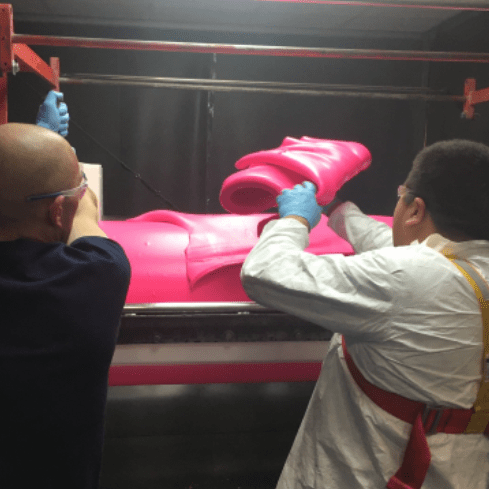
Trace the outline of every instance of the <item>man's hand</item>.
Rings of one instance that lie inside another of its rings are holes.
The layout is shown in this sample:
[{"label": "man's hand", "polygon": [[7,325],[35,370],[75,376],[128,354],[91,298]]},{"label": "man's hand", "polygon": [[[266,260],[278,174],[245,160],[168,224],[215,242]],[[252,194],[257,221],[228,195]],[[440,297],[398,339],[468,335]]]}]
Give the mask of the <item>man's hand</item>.
[{"label": "man's hand", "polygon": [[86,218],[92,220],[97,224],[99,220],[99,204],[98,199],[94,191],[89,187],[87,187],[85,194],[81,200],[80,200],[75,218],[79,217]]},{"label": "man's hand", "polygon": [[63,93],[51,90],[46,97],[43,103],[40,107],[37,115],[36,124],[42,127],[44,127],[60,134],[61,136],[66,137],[68,134],[69,117],[67,105],[63,102]]},{"label": "man's hand", "polygon": [[280,217],[296,216],[301,217],[307,220],[310,229],[314,228],[319,223],[321,216],[322,208],[317,204],[315,194],[316,190],[315,185],[307,181],[297,185],[292,189],[286,189],[276,198]]},{"label": "man's hand", "polygon": [[98,200],[95,193],[88,187],[86,193],[80,201],[74,218],[70,235],[67,244],[69,245],[77,239],[87,236],[92,236],[107,237],[104,231],[98,226],[99,218],[99,207]]}]

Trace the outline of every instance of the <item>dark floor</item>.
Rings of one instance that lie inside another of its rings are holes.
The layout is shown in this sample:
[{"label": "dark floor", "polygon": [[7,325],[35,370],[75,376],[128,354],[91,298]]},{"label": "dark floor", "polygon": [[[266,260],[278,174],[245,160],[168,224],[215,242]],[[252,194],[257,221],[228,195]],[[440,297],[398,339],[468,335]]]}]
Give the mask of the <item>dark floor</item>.
[{"label": "dark floor", "polygon": [[110,388],[109,395],[101,489],[274,489],[276,483],[312,393],[314,382],[299,383],[227,384],[121,387]]}]

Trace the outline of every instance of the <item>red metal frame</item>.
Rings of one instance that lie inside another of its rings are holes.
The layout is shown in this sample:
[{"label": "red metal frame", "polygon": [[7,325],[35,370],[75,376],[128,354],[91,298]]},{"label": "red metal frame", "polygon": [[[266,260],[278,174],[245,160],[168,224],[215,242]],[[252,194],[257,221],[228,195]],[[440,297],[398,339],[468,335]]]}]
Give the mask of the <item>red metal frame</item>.
[{"label": "red metal frame", "polygon": [[[47,36],[36,36],[16,35],[13,31],[13,15],[12,4],[0,4],[0,68],[2,72],[0,79],[0,124],[7,122],[8,118],[8,80],[7,76],[8,72],[27,71],[36,73],[50,84],[52,88],[59,90],[59,58],[51,58],[49,66],[31,49],[24,42],[32,44],[121,49],[154,50],[192,52],[217,52],[229,54],[251,54],[258,55],[340,57],[375,59],[407,59],[412,60],[425,59],[427,54],[440,56],[454,53],[434,53],[412,52],[409,57],[403,51],[397,56],[395,52],[390,52],[388,56],[382,52],[371,54],[365,53],[360,50],[352,50],[348,53],[325,52],[312,49],[288,48],[286,53],[282,47],[210,45],[195,43],[177,43],[123,40],[68,38],[55,38]],[[476,91],[475,84],[475,79],[467,79],[465,85],[465,102],[462,116],[471,120],[474,116],[474,104],[489,101],[489,89]],[[429,58],[433,61],[470,61],[469,53],[457,53],[463,55],[459,58],[448,56]],[[485,57],[473,59],[474,62],[488,62]],[[324,3],[343,3],[332,0]],[[376,2],[366,2],[373,6]],[[318,0],[299,0],[305,2]]]},{"label": "red metal frame", "polygon": [[43,79],[47,81],[52,89],[59,90],[59,58],[50,58],[50,66],[44,61],[31,49],[26,44],[16,43],[13,40],[13,12],[12,5],[8,4],[0,4],[0,67],[2,74],[0,81],[0,124],[8,123],[8,73],[27,72],[31,72],[35,73]]},{"label": "red metal frame", "polygon": [[[94,48],[186,52],[209,52],[235,54],[314,57],[368,59],[413,60],[481,62],[489,62],[487,55],[471,55],[471,53],[438,53],[393,51],[351,50],[255,46],[215,45],[196,43],[175,43],[156,41],[122,40],[74,38],[64,38],[49,36],[20,35],[13,32],[13,17],[12,6],[8,4],[0,4],[0,65],[3,75],[0,79],[0,124],[7,122],[7,72],[28,71],[34,72],[46,80],[54,88],[59,90],[59,58],[51,58],[49,66],[36,55],[26,44]],[[489,101],[489,89],[475,91],[475,79],[467,79],[465,85],[465,102],[462,115],[468,119],[474,118],[474,104]],[[288,0],[294,1],[314,2],[318,0]],[[343,3],[332,0],[324,3]],[[365,2],[373,6],[376,2]]]},{"label": "red metal frame", "polygon": [[489,88],[482,89],[480,90],[476,90],[476,79],[470,78],[465,81],[464,93],[466,100],[464,106],[463,112],[463,116],[468,119],[474,119],[475,111],[474,107],[476,104],[489,101]]},{"label": "red metal frame", "polygon": [[7,4],[0,4],[0,68],[2,72],[2,76],[0,80],[0,124],[5,124],[8,120],[8,73],[12,71],[13,63],[12,47],[13,21],[13,15],[12,6]]},{"label": "red metal frame", "polygon": [[220,364],[195,364],[173,365],[111,365],[109,375],[109,386],[136,385],[200,384],[215,383],[259,383],[282,382],[297,382],[316,381],[321,371],[321,362],[283,362],[279,363],[242,363]]},{"label": "red metal frame", "polygon": [[[13,43],[13,51],[14,59],[18,64],[18,70],[26,72],[34,72],[47,81],[53,88],[59,86],[59,82],[56,77],[56,75],[50,65],[49,65],[44,61],[30,48],[24,44],[17,44]],[[59,72],[58,77],[59,79]]]},{"label": "red metal frame", "polygon": [[197,53],[229,54],[234,55],[275,56],[328,58],[335,59],[365,59],[399,61],[467,62],[489,63],[489,53],[423,51],[417,50],[395,50],[330,48],[258,45],[245,45],[214,43],[186,42],[155,41],[126,39],[90,38],[66,36],[55,36],[20,34],[14,34],[12,39],[13,43],[21,43],[30,45],[103,49]]}]

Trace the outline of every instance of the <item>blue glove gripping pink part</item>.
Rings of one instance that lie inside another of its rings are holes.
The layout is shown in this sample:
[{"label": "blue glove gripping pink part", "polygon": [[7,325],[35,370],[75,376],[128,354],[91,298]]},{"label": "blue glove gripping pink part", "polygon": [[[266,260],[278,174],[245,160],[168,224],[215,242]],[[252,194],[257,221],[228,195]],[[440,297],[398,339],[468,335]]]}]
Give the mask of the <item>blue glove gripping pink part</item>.
[{"label": "blue glove gripping pink part", "polygon": [[238,160],[235,166],[240,171],[228,177],[222,185],[220,200],[222,207],[232,213],[243,214],[262,212],[276,206],[275,198],[284,188],[292,188],[297,184],[307,180],[315,184],[317,191],[316,196],[318,204],[325,205],[332,201],[338,190],[349,180],[368,167],[371,162],[371,155],[367,148],[359,143],[331,140],[326,140],[304,137],[299,140],[287,136],[279,148],[253,153]]}]

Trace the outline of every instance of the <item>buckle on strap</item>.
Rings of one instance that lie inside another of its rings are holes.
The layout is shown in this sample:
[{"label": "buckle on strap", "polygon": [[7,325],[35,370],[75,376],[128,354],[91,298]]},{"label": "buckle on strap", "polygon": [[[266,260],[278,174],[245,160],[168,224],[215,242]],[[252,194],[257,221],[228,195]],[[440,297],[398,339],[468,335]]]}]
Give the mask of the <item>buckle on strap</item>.
[{"label": "buckle on strap", "polygon": [[425,434],[429,435],[434,434],[438,432],[437,428],[443,415],[447,408],[439,407],[434,407],[426,405],[423,411],[422,416],[422,421],[425,432]]}]

